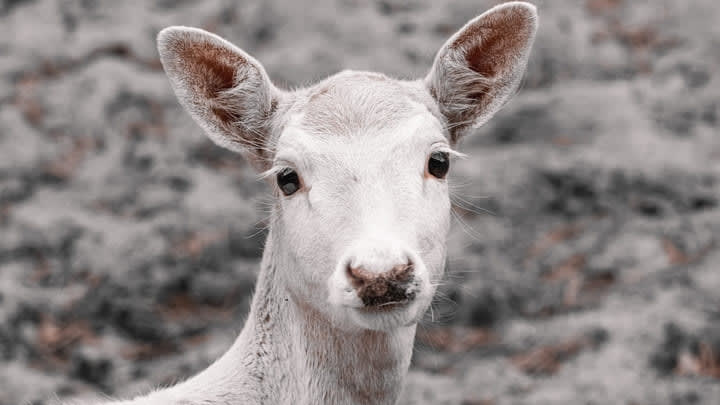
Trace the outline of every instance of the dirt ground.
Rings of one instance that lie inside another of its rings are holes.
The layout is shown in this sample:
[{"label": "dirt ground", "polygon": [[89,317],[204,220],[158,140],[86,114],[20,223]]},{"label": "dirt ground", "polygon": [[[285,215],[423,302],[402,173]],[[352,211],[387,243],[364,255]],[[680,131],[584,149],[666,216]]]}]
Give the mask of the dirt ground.
[{"label": "dirt ground", "polygon": [[[403,78],[424,76],[440,44],[466,21],[498,2],[409,0],[218,1],[3,0],[0,4],[0,405],[39,404],[95,393],[125,396],[185,378],[206,366],[231,344],[246,315],[263,242],[269,190],[238,156],[214,146],[179,106],[157,59],[154,38],[167,25],[191,25],[217,32],[258,58],[276,82],[288,88],[310,83],[342,69],[375,70]],[[460,149],[470,157],[454,165],[451,178],[456,219],[450,239],[447,283],[419,330],[414,359],[401,404],[533,404],[716,405],[720,403],[720,53],[720,5],[715,1],[539,0],[540,29],[521,92],[491,122],[466,139]]]}]

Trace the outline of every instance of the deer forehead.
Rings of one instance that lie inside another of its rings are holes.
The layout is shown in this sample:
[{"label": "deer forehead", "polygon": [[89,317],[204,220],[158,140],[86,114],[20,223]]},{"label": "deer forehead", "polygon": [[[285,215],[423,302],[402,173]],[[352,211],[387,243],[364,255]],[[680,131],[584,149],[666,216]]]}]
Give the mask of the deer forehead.
[{"label": "deer forehead", "polygon": [[447,142],[442,123],[432,111],[432,104],[417,83],[395,80],[377,73],[344,71],[306,90],[289,113],[290,117],[285,128],[280,135],[276,147],[276,161],[302,161],[306,163],[321,161],[327,166],[349,166],[354,162],[381,163],[388,160],[401,161],[405,158],[425,154],[431,145]]},{"label": "deer forehead", "polygon": [[408,82],[392,79],[379,73],[354,71],[343,71],[306,90],[305,95],[297,108],[303,117],[301,124],[304,129],[322,135],[331,135],[348,136],[371,133],[391,127],[395,127],[403,121],[420,113],[433,115],[431,109],[435,104],[432,100],[417,82]]},{"label": "deer forehead", "polygon": [[336,132],[322,132],[306,129],[307,116],[299,113],[290,118],[288,125],[279,138],[276,149],[275,165],[289,164],[298,166],[301,171],[343,170],[353,175],[358,175],[363,172],[376,172],[386,170],[413,162],[422,167],[428,153],[434,148],[447,148],[447,140],[440,124],[432,115],[422,111],[418,111],[379,128],[360,128],[347,136],[338,136]]}]

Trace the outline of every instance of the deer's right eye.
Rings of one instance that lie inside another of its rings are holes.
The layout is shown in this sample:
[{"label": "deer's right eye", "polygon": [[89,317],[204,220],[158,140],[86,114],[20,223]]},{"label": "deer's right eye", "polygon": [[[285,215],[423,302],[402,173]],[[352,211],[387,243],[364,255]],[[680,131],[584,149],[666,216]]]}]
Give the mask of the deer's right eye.
[{"label": "deer's right eye", "polygon": [[298,191],[301,187],[300,179],[297,173],[294,169],[290,168],[284,168],[277,173],[276,178],[278,186],[282,192],[285,196],[289,196],[293,194]]},{"label": "deer's right eye", "polygon": [[449,169],[449,156],[447,152],[437,151],[431,154],[428,161],[427,169],[430,174],[439,179],[443,179],[446,175]]}]

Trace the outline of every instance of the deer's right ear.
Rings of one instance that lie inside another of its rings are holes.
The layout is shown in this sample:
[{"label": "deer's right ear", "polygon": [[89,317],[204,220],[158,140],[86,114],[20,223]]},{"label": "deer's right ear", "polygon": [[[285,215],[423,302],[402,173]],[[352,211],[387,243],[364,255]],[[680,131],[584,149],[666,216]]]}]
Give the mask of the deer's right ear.
[{"label": "deer's right ear", "polygon": [[537,12],[535,6],[524,2],[509,2],[497,6],[470,21],[447,41],[437,54],[431,71],[425,79],[425,83],[438,105],[447,123],[452,142],[455,142],[470,129],[480,126],[495,114],[514,92],[523,76],[537,27]]},{"label": "deer's right ear", "polygon": [[200,29],[185,27],[168,27],[159,33],[157,40],[160,59],[174,91],[181,104],[216,144],[245,155],[253,166],[260,170],[268,169],[271,159],[267,145],[272,121],[282,94],[271,82],[261,64],[249,55],[222,38]]}]

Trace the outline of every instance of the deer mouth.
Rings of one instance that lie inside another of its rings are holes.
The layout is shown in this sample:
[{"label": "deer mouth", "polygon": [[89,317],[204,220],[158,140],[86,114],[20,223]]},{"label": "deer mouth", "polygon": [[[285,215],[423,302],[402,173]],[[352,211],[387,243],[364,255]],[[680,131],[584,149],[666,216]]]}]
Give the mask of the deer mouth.
[{"label": "deer mouth", "polygon": [[366,294],[355,294],[358,305],[350,306],[352,319],[362,327],[368,329],[389,331],[399,327],[411,325],[419,320],[425,311],[429,291],[423,288],[421,280],[416,279],[406,283],[388,284],[381,288],[373,289],[378,294],[370,294],[368,290],[363,292]]},{"label": "deer mouth", "polygon": [[389,312],[399,308],[404,307],[411,303],[412,299],[410,298],[401,300],[385,302],[380,304],[374,305],[367,305],[358,309],[366,313],[385,312]]}]

